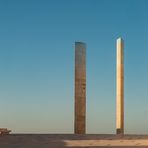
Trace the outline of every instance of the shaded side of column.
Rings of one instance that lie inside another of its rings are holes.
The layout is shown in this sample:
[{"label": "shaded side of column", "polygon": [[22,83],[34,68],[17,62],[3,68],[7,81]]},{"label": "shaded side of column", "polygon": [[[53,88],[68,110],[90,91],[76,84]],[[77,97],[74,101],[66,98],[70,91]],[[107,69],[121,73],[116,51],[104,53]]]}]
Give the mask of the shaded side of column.
[{"label": "shaded side of column", "polygon": [[116,134],[124,134],[124,43],[122,39],[120,38],[118,39],[117,40],[117,55],[116,72],[117,72],[116,75]]},{"label": "shaded side of column", "polygon": [[75,109],[74,132],[76,134],[85,134],[86,128],[86,44],[81,42],[75,42]]}]

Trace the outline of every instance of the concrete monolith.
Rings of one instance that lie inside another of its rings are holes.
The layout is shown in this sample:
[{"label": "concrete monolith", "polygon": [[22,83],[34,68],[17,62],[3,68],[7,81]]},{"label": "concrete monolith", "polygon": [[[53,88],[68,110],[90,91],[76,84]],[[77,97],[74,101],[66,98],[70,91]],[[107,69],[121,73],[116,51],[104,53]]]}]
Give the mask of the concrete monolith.
[{"label": "concrete monolith", "polygon": [[119,134],[124,134],[124,43],[122,39],[120,38],[118,38],[117,41],[117,53],[116,57],[117,55],[116,71],[117,72],[116,75],[116,133]]},{"label": "concrete monolith", "polygon": [[81,42],[75,42],[75,111],[74,130],[75,134],[85,134],[86,128],[86,44]]}]

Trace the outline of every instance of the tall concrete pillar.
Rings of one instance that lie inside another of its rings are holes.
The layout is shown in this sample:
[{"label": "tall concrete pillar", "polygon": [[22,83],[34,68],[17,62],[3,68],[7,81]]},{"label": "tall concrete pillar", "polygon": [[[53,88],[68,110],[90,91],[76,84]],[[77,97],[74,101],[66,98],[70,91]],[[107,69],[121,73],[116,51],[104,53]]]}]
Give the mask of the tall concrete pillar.
[{"label": "tall concrete pillar", "polygon": [[75,134],[85,134],[86,128],[86,44],[81,42],[75,42],[75,111],[74,130]]},{"label": "tall concrete pillar", "polygon": [[119,134],[124,134],[124,44],[122,39],[120,38],[118,38],[117,41],[117,55],[116,72],[117,72],[116,75],[116,133]]}]

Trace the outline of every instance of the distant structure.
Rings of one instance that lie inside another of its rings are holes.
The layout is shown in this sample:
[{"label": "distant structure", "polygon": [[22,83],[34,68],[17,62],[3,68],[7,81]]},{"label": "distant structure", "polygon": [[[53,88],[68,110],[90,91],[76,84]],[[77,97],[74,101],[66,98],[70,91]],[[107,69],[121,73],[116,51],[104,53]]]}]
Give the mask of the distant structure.
[{"label": "distant structure", "polygon": [[7,128],[0,128],[0,135],[7,135],[12,131],[7,129]]},{"label": "distant structure", "polygon": [[116,134],[124,134],[124,43],[122,39],[120,38],[118,39],[117,40],[117,44],[116,42],[117,50],[117,55],[116,72],[117,72],[116,75]]},{"label": "distant structure", "polygon": [[74,128],[74,133],[77,134],[85,134],[86,130],[86,44],[81,42],[75,42],[75,111]]}]

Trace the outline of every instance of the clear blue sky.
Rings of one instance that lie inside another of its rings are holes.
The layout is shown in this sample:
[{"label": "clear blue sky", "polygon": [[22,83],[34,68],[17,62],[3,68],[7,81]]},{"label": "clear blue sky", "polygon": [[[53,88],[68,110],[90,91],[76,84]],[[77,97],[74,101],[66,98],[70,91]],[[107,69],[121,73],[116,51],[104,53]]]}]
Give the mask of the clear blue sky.
[{"label": "clear blue sky", "polygon": [[116,83],[115,79],[116,73],[116,38],[123,37],[125,44],[125,133],[148,133],[148,76],[148,0],[53,0],[1,0],[0,3],[0,127],[7,127],[18,133],[30,132],[35,133],[73,133],[74,103],[74,41],[81,41],[86,42],[87,46],[87,133],[115,133],[115,93]]}]

